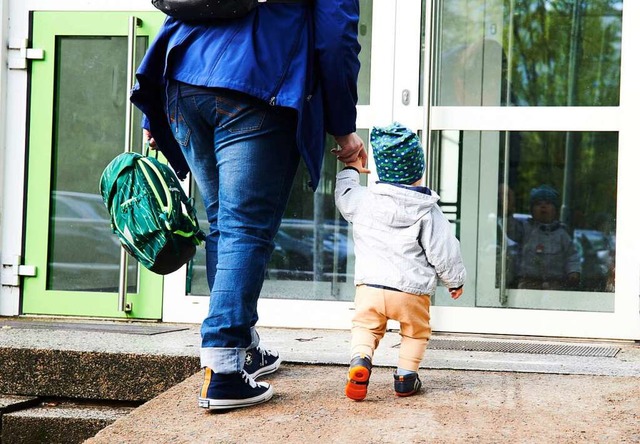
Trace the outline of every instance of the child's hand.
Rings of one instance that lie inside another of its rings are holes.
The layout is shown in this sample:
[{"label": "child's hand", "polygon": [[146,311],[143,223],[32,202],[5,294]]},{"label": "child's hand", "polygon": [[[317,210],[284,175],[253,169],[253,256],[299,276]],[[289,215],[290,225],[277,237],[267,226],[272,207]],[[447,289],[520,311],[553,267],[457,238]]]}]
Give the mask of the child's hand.
[{"label": "child's hand", "polygon": [[463,293],[463,287],[459,287],[461,288],[453,289],[449,289],[449,292],[451,296],[454,300],[459,298]]},{"label": "child's hand", "polygon": [[359,173],[368,174],[370,173],[370,170],[366,168],[366,164],[367,158],[365,157],[360,156],[357,160],[350,162],[345,163],[346,166],[349,166],[357,169]]}]

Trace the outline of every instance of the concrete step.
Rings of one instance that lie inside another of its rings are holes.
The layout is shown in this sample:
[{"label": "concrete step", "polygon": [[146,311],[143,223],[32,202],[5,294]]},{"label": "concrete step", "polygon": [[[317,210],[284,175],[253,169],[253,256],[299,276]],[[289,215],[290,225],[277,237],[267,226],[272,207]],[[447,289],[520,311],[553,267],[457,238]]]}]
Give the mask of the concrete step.
[{"label": "concrete step", "polygon": [[83,442],[117,419],[127,415],[138,405],[157,396],[200,370],[198,353],[199,333],[197,327],[164,324],[65,320],[0,318],[0,394],[5,393],[11,395],[0,395],[0,444],[45,444],[58,443],[71,444]]},{"label": "concrete step", "polygon": [[39,403],[39,399],[36,397],[29,397],[9,395],[4,395],[0,394],[0,444],[2,441],[1,437],[2,435],[2,425],[3,415],[16,411],[31,407],[36,405]]},{"label": "concrete step", "polygon": [[58,444],[74,444],[83,442],[117,420],[131,413],[135,407],[121,404],[103,405],[74,402],[46,401],[32,407],[2,415],[1,444]]},{"label": "concrete step", "polygon": [[0,420],[2,415],[8,413],[30,407],[39,403],[39,398],[30,396],[24,396],[6,395],[0,394]]},{"label": "concrete step", "polygon": [[93,400],[110,400],[139,402],[149,400],[199,371],[198,347],[199,343],[199,332],[184,325],[176,326],[139,323],[133,324],[109,322],[79,322],[69,321],[62,323],[45,320],[0,319],[0,393],[16,395]]},{"label": "concrete step", "polygon": [[197,357],[183,356],[164,356],[144,354],[95,352],[86,351],[33,349],[24,349],[1,347],[0,352],[0,393],[46,397],[131,401],[147,401],[199,371],[199,361]]}]

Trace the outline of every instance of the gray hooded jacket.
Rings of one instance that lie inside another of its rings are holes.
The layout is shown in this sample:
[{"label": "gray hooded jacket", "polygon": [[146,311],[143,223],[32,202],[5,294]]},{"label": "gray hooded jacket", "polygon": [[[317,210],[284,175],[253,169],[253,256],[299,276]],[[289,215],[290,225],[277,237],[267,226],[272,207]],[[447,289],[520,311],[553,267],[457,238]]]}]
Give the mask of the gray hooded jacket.
[{"label": "gray hooded jacket", "polygon": [[451,231],[451,226],[437,205],[439,197],[433,190],[430,195],[400,186],[384,183],[378,183],[369,188],[359,185],[359,172],[349,168],[338,173],[335,194],[336,205],[345,219],[352,224],[355,247],[355,284],[379,285],[394,288],[408,293],[434,295],[439,278],[447,288],[457,288],[465,284],[466,272],[462,261],[459,243]]}]

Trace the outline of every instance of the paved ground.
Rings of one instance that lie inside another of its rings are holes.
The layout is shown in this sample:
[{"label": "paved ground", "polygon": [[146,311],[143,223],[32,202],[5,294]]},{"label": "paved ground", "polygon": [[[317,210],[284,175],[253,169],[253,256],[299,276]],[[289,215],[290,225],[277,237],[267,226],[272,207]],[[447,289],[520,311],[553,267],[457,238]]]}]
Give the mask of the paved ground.
[{"label": "paved ground", "polygon": [[362,443],[640,443],[640,378],[448,370],[426,370],[422,372],[425,388],[420,395],[409,398],[396,398],[393,393],[390,367],[377,369],[373,373],[367,400],[357,403],[345,398],[342,393],[346,367],[288,364],[269,379],[277,393],[270,402],[254,407],[221,413],[211,413],[198,408],[195,399],[202,376],[196,375],[140,407],[130,415],[109,426],[88,442],[92,444],[141,443]]},{"label": "paved ground", "polygon": [[[197,407],[196,398],[202,375],[197,374],[135,410],[131,415],[119,420],[87,442],[91,444],[139,443],[363,443],[640,443],[640,347],[631,343],[603,345],[620,345],[622,349],[614,358],[429,350],[420,373],[425,387],[419,395],[409,398],[395,398],[392,387],[392,374],[398,338],[396,333],[388,333],[379,349],[367,399],[359,404],[343,396],[348,346],[348,332],[274,329],[261,332],[263,340],[279,349],[287,362],[278,373],[264,378],[273,384],[276,394],[270,402],[259,406],[222,413],[211,413]],[[512,340],[522,343],[521,339],[501,339],[503,343]]]}]

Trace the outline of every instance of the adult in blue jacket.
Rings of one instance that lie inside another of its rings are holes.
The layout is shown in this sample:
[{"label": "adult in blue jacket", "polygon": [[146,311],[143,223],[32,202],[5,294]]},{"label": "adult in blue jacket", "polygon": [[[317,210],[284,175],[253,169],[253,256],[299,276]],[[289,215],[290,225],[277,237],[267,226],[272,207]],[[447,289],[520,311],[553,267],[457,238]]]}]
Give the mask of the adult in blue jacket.
[{"label": "adult in blue jacket", "polygon": [[199,406],[211,409],[224,409],[250,406],[270,399],[273,392],[269,384],[254,379],[277,370],[281,360],[278,353],[260,347],[255,325],[258,319],[257,302],[263,283],[266,267],[274,247],[273,239],[279,227],[300,159],[304,160],[310,175],[310,184],[314,189],[318,184],[324,151],[325,131],[334,136],[338,146],[333,152],[344,162],[366,159],[363,142],[355,133],[359,44],[357,40],[359,5],[357,0],[324,0],[294,4],[263,3],[242,18],[189,24],[168,17],[141,63],[131,99],[145,114],[143,125],[152,141],[165,155],[181,178],[191,171],[201,193],[210,227],[206,242],[208,282],[211,290],[209,312],[202,324],[201,366],[205,368],[205,379],[199,398]]}]

